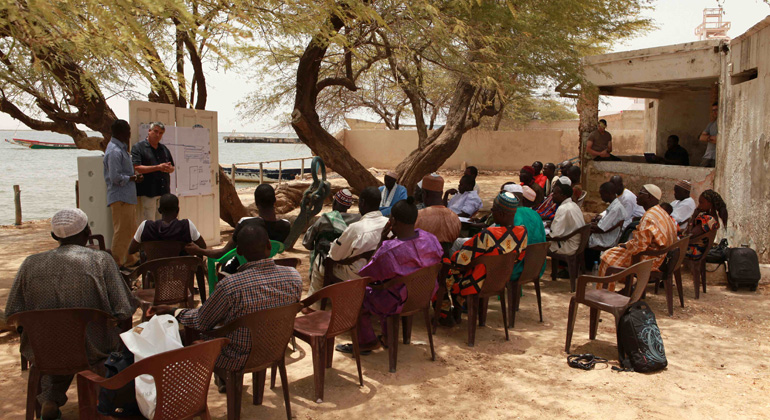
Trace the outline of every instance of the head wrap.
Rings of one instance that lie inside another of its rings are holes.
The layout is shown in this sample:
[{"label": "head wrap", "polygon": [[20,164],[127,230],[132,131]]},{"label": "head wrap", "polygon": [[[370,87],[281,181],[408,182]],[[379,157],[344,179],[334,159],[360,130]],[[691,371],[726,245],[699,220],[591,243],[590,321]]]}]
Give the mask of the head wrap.
[{"label": "head wrap", "polygon": [[572,184],[571,179],[566,176],[562,176],[558,178],[558,181],[563,185],[567,185],[571,186]]},{"label": "head wrap", "polygon": [[691,183],[687,180],[679,180],[681,181],[677,181],[675,185],[689,192],[691,191],[692,187]]},{"label": "head wrap", "polygon": [[531,166],[524,166],[521,170],[521,171],[525,171],[529,173],[533,176],[535,175],[535,171],[533,167]]},{"label": "head wrap", "polygon": [[51,220],[51,226],[53,234],[62,239],[73,236],[83,231],[86,227],[88,223],[88,216],[81,210],[76,208],[74,209],[67,209],[61,210],[54,214]]},{"label": "head wrap", "polygon": [[391,170],[387,172],[386,175],[387,176],[397,180],[398,179],[398,175],[395,171]]},{"label": "head wrap", "polygon": [[536,198],[536,193],[531,187],[527,186],[523,186],[522,189],[522,193],[524,198],[529,201],[533,203]]},{"label": "head wrap", "polygon": [[334,200],[340,204],[349,208],[352,204],[352,196],[351,192],[347,189],[343,189],[339,191],[334,195]]},{"label": "head wrap", "polygon": [[513,193],[521,193],[523,192],[522,187],[521,185],[512,183],[513,184],[508,184],[503,187],[503,191]]},{"label": "head wrap", "polygon": [[661,189],[657,186],[653,184],[645,184],[643,187],[646,191],[659,200],[661,199],[662,195]]},{"label": "head wrap", "polygon": [[494,203],[502,210],[508,212],[514,212],[519,205],[519,200],[513,193],[505,192],[500,194],[495,198]]},{"label": "head wrap", "polygon": [[444,179],[440,175],[436,174],[430,174],[425,176],[422,180],[422,184],[421,188],[430,191],[443,192],[444,183]]}]

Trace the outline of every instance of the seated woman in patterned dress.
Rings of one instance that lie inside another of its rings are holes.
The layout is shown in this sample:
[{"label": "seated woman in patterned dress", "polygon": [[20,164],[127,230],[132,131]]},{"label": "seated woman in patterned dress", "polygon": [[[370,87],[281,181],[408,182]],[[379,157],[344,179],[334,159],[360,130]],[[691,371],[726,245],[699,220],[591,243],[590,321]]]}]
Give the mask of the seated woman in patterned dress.
[{"label": "seated woman in patterned dress", "polygon": [[[719,218],[726,229],[728,218],[728,210],[720,194],[710,189],[705,191],[699,196],[698,205],[692,217],[691,229],[689,234],[693,238],[716,229],[720,227]],[[692,259],[699,259],[707,247],[706,238],[703,238],[689,243],[687,254],[687,258]]]}]

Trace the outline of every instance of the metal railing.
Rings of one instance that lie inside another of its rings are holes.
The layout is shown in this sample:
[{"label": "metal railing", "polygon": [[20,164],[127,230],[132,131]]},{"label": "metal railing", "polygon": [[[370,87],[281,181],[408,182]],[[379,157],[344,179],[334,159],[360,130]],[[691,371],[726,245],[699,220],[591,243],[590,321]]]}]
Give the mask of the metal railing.
[{"label": "metal railing", "polygon": [[238,167],[252,167],[259,166],[259,184],[264,183],[264,177],[265,165],[270,164],[278,163],[278,184],[280,184],[282,180],[283,166],[283,162],[296,161],[300,161],[300,180],[303,176],[305,171],[305,160],[313,160],[312,156],[308,157],[275,160],[267,161],[251,162],[235,163],[231,165],[231,171],[230,175],[232,183],[235,183],[236,172]]}]

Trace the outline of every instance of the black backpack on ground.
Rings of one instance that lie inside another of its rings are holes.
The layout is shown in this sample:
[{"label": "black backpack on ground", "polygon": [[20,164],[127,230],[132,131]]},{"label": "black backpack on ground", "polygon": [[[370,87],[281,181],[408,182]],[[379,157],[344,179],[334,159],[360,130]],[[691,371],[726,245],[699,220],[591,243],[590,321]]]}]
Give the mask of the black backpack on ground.
[{"label": "black backpack on ground", "polygon": [[[116,390],[112,390],[101,388],[99,392],[97,410],[102,415],[117,417],[121,417],[142,416],[136,400],[135,382],[132,380],[124,386]],[[104,365],[106,370],[106,379],[114,376],[134,363],[134,354],[123,345],[122,350],[111,353]]]},{"label": "black backpack on ground", "polygon": [[739,247],[737,248],[729,248],[727,252],[726,261],[726,270],[728,282],[733,291],[737,291],[739,287],[744,286],[749,287],[751,291],[755,291],[761,276],[757,254],[753,249],[746,247]]},{"label": "black backpack on ground", "polygon": [[638,301],[627,308],[620,318],[617,328],[617,342],[623,370],[641,372],[653,372],[666,368],[667,364],[663,343],[656,321],[655,315],[647,304],[643,301]]}]

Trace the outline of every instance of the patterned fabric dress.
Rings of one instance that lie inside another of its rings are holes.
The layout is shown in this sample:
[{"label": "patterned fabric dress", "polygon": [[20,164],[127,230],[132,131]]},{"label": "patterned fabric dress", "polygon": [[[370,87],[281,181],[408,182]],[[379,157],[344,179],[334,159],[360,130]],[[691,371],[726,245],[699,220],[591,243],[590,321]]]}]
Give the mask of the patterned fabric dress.
[{"label": "patterned fabric dress", "polygon": [[[527,230],[522,226],[507,227],[495,226],[486,228],[466,241],[461,248],[449,258],[445,258],[445,263],[451,263],[461,266],[468,266],[474,259],[487,255],[501,255],[516,251],[521,252],[525,250],[527,243]],[[447,279],[447,288],[454,295],[466,296],[479,293],[486,278],[486,267],[482,264],[465,271],[451,270]],[[523,254],[518,258],[523,259]]]},{"label": "patterned fabric dress", "polygon": [[558,208],[558,204],[553,200],[553,195],[551,194],[544,200],[542,204],[535,209],[542,219],[547,220],[551,220],[553,219]]},{"label": "patterned fabric dress", "polygon": [[[706,213],[701,213],[694,219],[693,228],[700,226],[704,234],[720,227],[718,219]],[[689,243],[686,257],[690,259],[699,259],[707,247],[707,238],[703,238],[697,241]]]},{"label": "patterned fabric dress", "polygon": [[[677,239],[677,227],[673,219],[657,204],[645,212],[633,234],[633,238],[625,243],[625,248],[619,246],[607,250],[601,257],[601,263],[599,269],[599,275],[604,276],[609,266],[626,268],[631,266],[633,256],[648,250],[658,250],[672,245]],[[643,257],[641,261],[653,259],[653,271],[658,271],[666,256],[662,255],[657,257]]]}]

